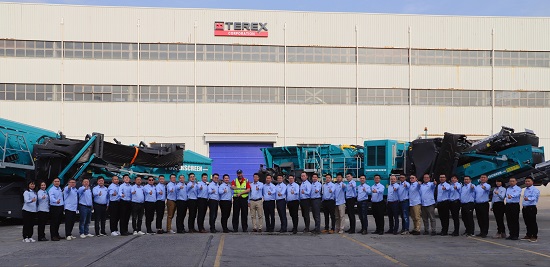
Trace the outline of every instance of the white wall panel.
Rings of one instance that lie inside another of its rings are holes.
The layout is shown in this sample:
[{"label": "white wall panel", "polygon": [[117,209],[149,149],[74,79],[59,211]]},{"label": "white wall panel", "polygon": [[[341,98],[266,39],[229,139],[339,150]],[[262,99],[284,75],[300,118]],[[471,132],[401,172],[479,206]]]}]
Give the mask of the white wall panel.
[{"label": "white wall panel", "polygon": [[137,76],[137,61],[123,60],[88,60],[66,59],[64,62],[64,84],[89,84],[112,85],[136,85],[138,81]]},{"label": "white wall panel", "polygon": [[408,65],[389,65],[380,64],[376,65],[358,65],[358,88],[408,88],[408,74]]},{"label": "white wall panel", "polygon": [[481,90],[491,90],[491,67],[441,66],[413,66],[411,70],[411,88],[430,89],[458,89]]},{"label": "white wall panel", "polygon": [[351,139],[355,138],[355,105],[287,105],[287,138],[294,138],[299,143],[331,143],[331,140],[340,138]]},{"label": "white wall panel", "polygon": [[61,84],[61,80],[62,60],[58,59],[45,58],[16,58],[0,57],[0,83],[28,83]]},{"label": "white wall panel", "polygon": [[428,127],[428,134],[442,135],[446,132],[458,134],[475,135],[491,135],[491,107],[445,107],[439,106],[435,107],[427,106],[413,106],[411,110],[411,134],[412,139],[424,134],[424,127]]},{"label": "white wall panel", "polygon": [[[223,62],[201,61],[196,64],[197,70],[197,85],[226,86],[284,86],[284,64],[273,64],[257,62]],[[192,69],[188,70],[192,73]]]},{"label": "white wall panel", "polygon": [[313,64],[287,63],[286,70],[286,82],[288,87],[336,87],[355,88],[356,86],[355,74],[356,66],[353,64]]},{"label": "white wall panel", "polygon": [[142,85],[194,85],[194,65],[192,61],[169,61],[165,60],[161,61],[140,60],[140,79],[139,83]]},{"label": "white wall panel", "polygon": [[[360,105],[358,111],[358,134],[360,143],[365,140],[387,139],[408,140],[408,106],[366,106]],[[355,114],[349,114],[349,116],[353,116]]]},{"label": "white wall panel", "polygon": [[0,117],[6,119],[35,126],[56,132],[59,131],[63,131],[63,111],[60,102],[48,102],[26,101],[0,101]]},{"label": "white wall panel", "polygon": [[514,67],[495,67],[495,90],[531,90],[550,91],[550,68],[536,68]]}]

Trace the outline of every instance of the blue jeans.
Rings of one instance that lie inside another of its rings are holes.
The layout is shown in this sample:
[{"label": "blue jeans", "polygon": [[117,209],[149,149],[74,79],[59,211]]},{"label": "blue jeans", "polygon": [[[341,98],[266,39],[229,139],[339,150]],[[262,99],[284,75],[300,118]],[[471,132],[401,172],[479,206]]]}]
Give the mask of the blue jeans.
[{"label": "blue jeans", "polygon": [[85,235],[89,234],[89,226],[91,219],[92,212],[92,208],[82,205],[78,205],[79,215],[80,213],[79,230],[79,234],[85,234]]},{"label": "blue jeans", "polygon": [[401,214],[402,220],[402,227],[403,225],[402,231],[409,231],[409,200],[403,200],[405,201],[400,201]]},{"label": "blue jeans", "polygon": [[368,225],[368,216],[367,218],[368,212],[368,204],[367,200],[363,200],[358,202],[357,203],[358,208],[359,216],[362,226],[361,230],[363,231],[367,231]]}]

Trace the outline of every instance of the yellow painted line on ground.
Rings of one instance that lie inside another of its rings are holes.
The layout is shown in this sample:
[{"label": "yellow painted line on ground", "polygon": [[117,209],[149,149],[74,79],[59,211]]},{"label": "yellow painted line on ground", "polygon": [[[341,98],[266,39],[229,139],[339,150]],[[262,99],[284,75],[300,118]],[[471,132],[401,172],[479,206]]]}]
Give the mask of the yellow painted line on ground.
[{"label": "yellow painted line on ground", "polygon": [[214,267],[220,267],[220,262],[223,250],[224,245],[224,241],[226,236],[225,234],[222,234],[218,248],[214,265]]},{"label": "yellow painted line on ground", "polygon": [[379,255],[392,262],[401,266],[409,266],[404,263],[401,262],[394,258],[364,243],[350,237],[346,235],[342,235],[342,237],[347,239],[351,241],[356,243],[361,246],[368,249],[373,252]]},{"label": "yellow painted line on ground", "polygon": [[550,255],[545,254],[529,250],[511,246],[502,244],[500,243],[487,240],[470,236],[470,237],[467,238],[473,239],[479,241],[488,243],[503,247],[507,248],[514,249],[529,253],[544,257],[549,258],[550,258]]}]

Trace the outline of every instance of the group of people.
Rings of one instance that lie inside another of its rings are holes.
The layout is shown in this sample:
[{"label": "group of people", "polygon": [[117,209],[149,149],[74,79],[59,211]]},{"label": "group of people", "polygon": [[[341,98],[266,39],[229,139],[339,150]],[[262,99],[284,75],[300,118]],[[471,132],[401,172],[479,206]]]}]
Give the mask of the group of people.
[{"label": "group of people", "polygon": [[[64,238],[59,235],[59,228],[63,214],[65,214],[65,240],[76,238],[72,235],[77,209],[80,215],[79,233],[81,238],[91,237],[89,226],[93,209],[95,218],[95,236],[107,236],[105,225],[108,212],[110,219],[110,235],[115,236],[173,233],[216,233],[216,222],[219,208],[221,212],[221,224],[223,233],[238,232],[240,219],[241,231],[248,232],[248,213],[250,212],[253,232],[262,232],[265,218],[265,232],[275,232],[275,209],[281,222],[279,232],[298,233],[299,209],[305,225],[303,233],[344,233],[346,210],[349,218],[349,228],[346,232],[351,234],[356,233],[355,206],[362,226],[358,233],[367,234],[369,201],[376,226],[373,234],[406,234],[420,235],[420,219],[424,220],[424,235],[449,235],[450,216],[454,223],[454,231],[450,234],[458,237],[460,228],[459,213],[461,211],[466,236],[474,235],[474,224],[473,213],[475,209],[480,230],[479,237],[487,237],[489,228],[489,210],[493,210],[497,224],[497,233],[494,237],[519,240],[519,214],[522,189],[517,186],[516,178],[509,178],[509,188],[503,188],[502,181],[498,180],[489,200],[491,187],[487,182],[487,176],[482,174],[479,185],[472,185],[470,177],[465,176],[461,184],[456,176],[452,176],[449,184],[445,175],[439,175],[439,182],[431,180],[430,175],[424,174],[422,183],[412,174],[407,182],[406,176],[390,176],[386,200],[383,196],[387,187],[380,183],[381,175],[374,175],[374,185],[367,185],[365,175],[360,175],[358,185],[351,174],[346,174],[346,183],[342,174],[337,174],[334,182],[331,174],[325,174],[323,184],[318,174],[312,174],[310,181],[306,172],[300,174],[301,184],[296,183],[294,175],[289,175],[287,184],[281,174],[276,177],[276,184],[271,175],[267,175],[263,184],[257,172],[250,183],[240,169],[232,182],[228,174],[224,174],[221,181],[218,174],[212,174],[212,181],[208,184],[208,174],[202,173],[200,181],[196,181],[195,174],[189,174],[186,182],[185,175],[170,175],[167,184],[164,176],[160,175],[156,184],[153,176],[147,177],[146,185],[142,185],[142,177],[136,177],[133,185],[128,175],[123,175],[121,185],[117,176],[112,177],[111,183],[107,188],[103,177],[97,178],[97,186],[91,188],[89,179],[85,179],[77,190],[75,180],[70,180],[64,190],[60,186],[60,179],[56,178],[48,192],[44,182],[39,183],[41,189],[36,192],[34,182],[30,182],[24,194],[23,218],[24,222],[23,233],[24,242],[33,242],[33,221],[38,217],[38,241],[49,241],[45,236],[45,225],[49,216],[51,240],[58,241]],[[525,179],[526,188],[523,195],[523,216],[527,229],[525,239],[536,243],[538,230],[536,219],[539,190],[533,186],[533,179],[529,177]],[[442,223],[441,232],[436,233],[435,207]],[[385,232],[384,219],[385,212],[389,218],[389,229]],[[209,232],[205,228],[204,219],[209,211]],[[165,211],[167,212],[166,231],[162,224]],[[321,208],[324,214],[324,229],[321,230]],[[291,218],[292,226],[288,228],[287,207]],[[509,236],[505,234],[504,215],[507,221]],[[232,209],[232,230],[227,226]],[[409,215],[413,222],[413,230],[409,232]],[[142,233],[142,222],[144,214],[146,231]],[[152,231],[152,223],[156,216],[156,231]],[[131,217],[132,232],[127,228]],[[184,222],[188,212],[187,231]],[[175,216],[175,231],[171,226]],[[399,230],[400,217],[403,227]],[[314,221],[312,227],[310,213]]]}]

